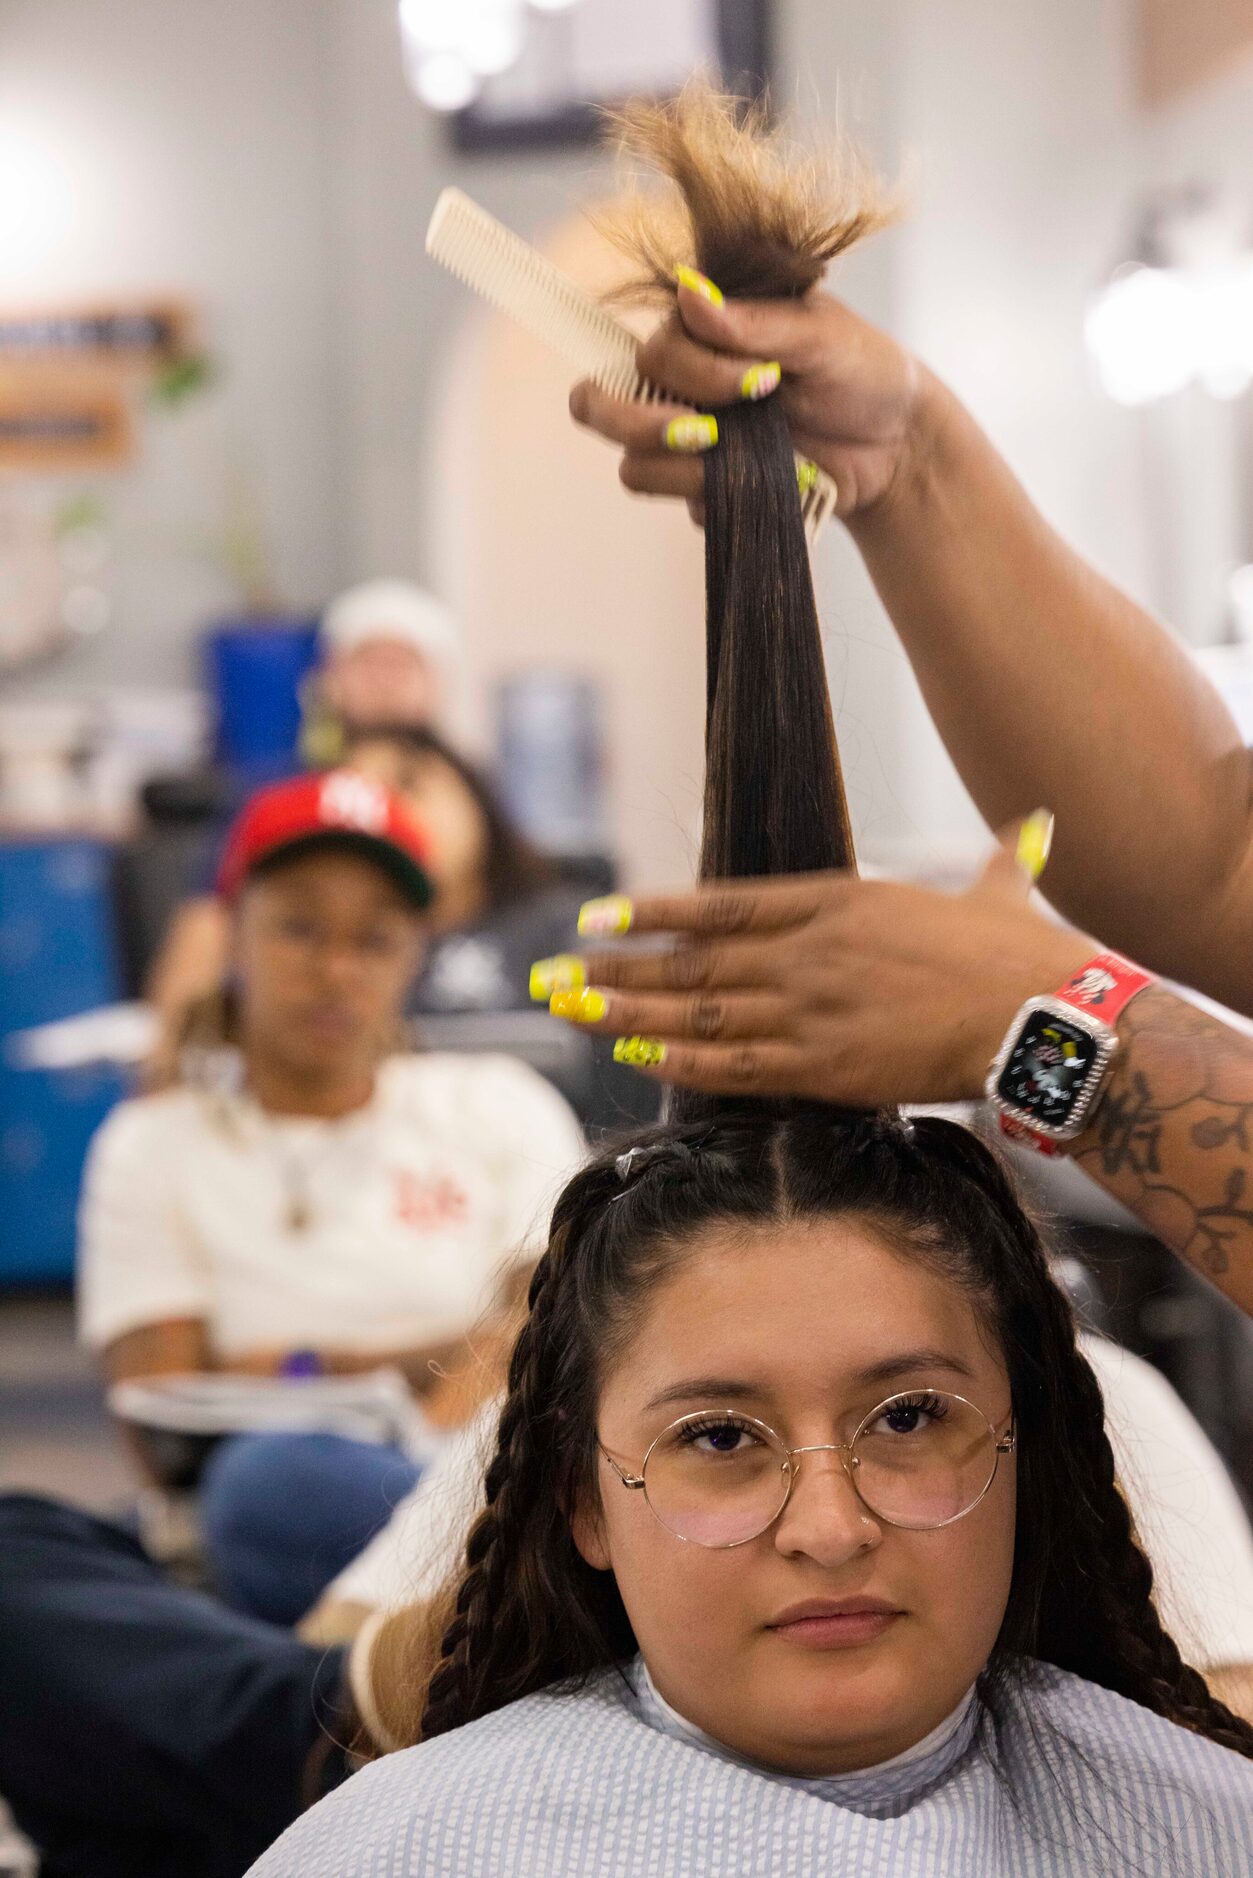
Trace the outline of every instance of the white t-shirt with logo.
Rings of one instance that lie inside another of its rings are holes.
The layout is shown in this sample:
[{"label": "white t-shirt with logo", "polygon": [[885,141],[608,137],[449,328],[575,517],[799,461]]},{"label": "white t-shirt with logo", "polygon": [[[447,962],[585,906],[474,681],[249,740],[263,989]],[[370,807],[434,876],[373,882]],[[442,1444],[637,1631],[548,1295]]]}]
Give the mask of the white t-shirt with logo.
[{"label": "white t-shirt with logo", "polygon": [[78,1299],[81,1336],[97,1348],[145,1325],[176,1319],[203,1319],[216,1352],[228,1360],[262,1349],[339,1348],[365,1353],[415,1347],[463,1333],[491,1301],[494,1282],[513,1258],[542,1248],[552,1203],[587,1151],[577,1120],[561,1096],[531,1068],[506,1056],[434,1054],[394,1057],[382,1065],[369,1104],[336,1121],[272,1116],[247,1095],[188,1088],[123,1103],[106,1120],[91,1148],[80,1211]]}]

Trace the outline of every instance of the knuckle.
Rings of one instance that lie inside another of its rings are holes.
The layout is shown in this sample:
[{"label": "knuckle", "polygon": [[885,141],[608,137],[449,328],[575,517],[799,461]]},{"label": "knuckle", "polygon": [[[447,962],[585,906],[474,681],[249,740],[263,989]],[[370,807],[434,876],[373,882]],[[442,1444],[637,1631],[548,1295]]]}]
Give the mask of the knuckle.
[{"label": "knuckle", "polygon": [[694,1036],[703,1041],[712,1041],[721,1037],[725,1028],[726,1020],[725,1008],[721,1000],[715,997],[701,996],[693,1000],[689,1013],[689,1023]]},{"label": "knuckle", "polygon": [[672,981],[676,988],[683,990],[699,990],[707,984],[710,972],[710,956],[707,949],[702,947],[686,946],[677,948],[672,956],[671,967]]},{"label": "knuckle", "polygon": [[720,932],[733,935],[741,933],[747,929],[751,921],[751,907],[746,898],[732,893],[720,893],[707,896],[703,902],[702,913]]},{"label": "knuckle", "polygon": [[655,379],[660,375],[659,369],[672,362],[675,346],[675,338],[683,330],[678,315],[676,310],[668,314],[654,331],[637,348],[637,365],[643,376]]},{"label": "knuckle", "polygon": [[752,1045],[743,1045],[733,1051],[730,1064],[731,1074],[738,1086],[742,1088],[753,1088],[761,1081],[763,1066],[759,1052]]},{"label": "knuckle", "polygon": [[646,469],[643,462],[628,451],[622,458],[619,465],[619,479],[625,488],[635,493],[643,493],[649,488]]}]

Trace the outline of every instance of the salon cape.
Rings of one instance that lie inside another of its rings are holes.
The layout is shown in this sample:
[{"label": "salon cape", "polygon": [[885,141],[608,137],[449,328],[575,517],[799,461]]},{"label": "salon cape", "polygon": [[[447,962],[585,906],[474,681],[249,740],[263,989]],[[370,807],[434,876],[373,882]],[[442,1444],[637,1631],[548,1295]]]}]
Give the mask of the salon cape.
[{"label": "salon cape", "polygon": [[916,1751],[862,1773],[816,1780],[787,1777],[738,1759],[667,1708],[638,1661],[623,1673],[604,1672],[576,1694],[540,1693],[363,1770],[307,1814],[252,1868],[256,1878],[549,1878],[877,1878],[1072,1878],[1079,1873],[1112,1878],[1204,1874],[1206,1878],[1245,1878],[1253,1868],[1253,1764],[1075,1676],[1035,1664],[997,1699],[997,1723],[977,1697]]}]

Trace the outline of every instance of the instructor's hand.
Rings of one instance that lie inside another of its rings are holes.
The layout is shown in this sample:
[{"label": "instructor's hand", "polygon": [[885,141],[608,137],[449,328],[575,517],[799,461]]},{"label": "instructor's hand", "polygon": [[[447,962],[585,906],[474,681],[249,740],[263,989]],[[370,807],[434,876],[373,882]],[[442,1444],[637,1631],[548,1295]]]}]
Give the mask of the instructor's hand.
[{"label": "instructor's hand", "polygon": [[776,395],[783,401],[796,449],[827,471],[838,485],[838,512],[846,518],[883,500],[911,458],[925,449],[928,379],[915,360],[895,342],[833,298],[816,290],[799,301],[722,301],[708,296],[707,286],[679,288],[677,309],[639,349],[639,367],[645,377],[674,396],[675,403],[636,404],[616,399],[586,380],[575,386],[569,404],[575,420],[624,448],[620,476],[627,487],[640,493],[686,498],[700,520],[703,477],[702,453],[717,446],[709,425],[693,424],[691,405],[704,412],[747,396]]},{"label": "instructor's hand", "polygon": [[1008,849],[999,849],[975,885],[959,894],[829,873],[758,882],[709,883],[693,894],[634,902],[629,929],[632,934],[665,934],[676,942],[664,951],[591,953],[581,962],[587,988],[559,993],[551,1003],[556,1014],[630,1042],[625,1059],[662,1081],[716,1093],[802,1097],[861,1108],[977,1099],[991,1060],[1024,999],[1052,991],[1093,954],[1093,942],[1042,917],[1026,903],[1032,882]]}]

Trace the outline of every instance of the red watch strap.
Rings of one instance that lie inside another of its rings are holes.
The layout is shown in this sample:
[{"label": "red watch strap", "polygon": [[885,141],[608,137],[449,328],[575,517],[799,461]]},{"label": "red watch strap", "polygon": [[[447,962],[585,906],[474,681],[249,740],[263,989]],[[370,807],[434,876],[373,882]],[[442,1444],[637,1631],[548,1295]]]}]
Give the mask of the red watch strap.
[{"label": "red watch strap", "polygon": [[[1079,1010],[1093,1014],[1112,1028],[1121,1014],[1136,995],[1155,982],[1155,978],[1116,953],[1104,952],[1095,957],[1069,979],[1052,995]],[[1008,1139],[1048,1157],[1062,1156],[1067,1150],[1064,1144],[1038,1132],[1027,1124],[1001,1113],[998,1118],[1001,1133]]]},{"label": "red watch strap", "polygon": [[1055,992],[1056,997],[1080,1010],[1093,1014],[1112,1027],[1131,1000],[1155,981],[1153,977],[1116,953],[1104,952],[1094,958]]},{"label": "red watch strap", "polygon": [[1001,1112],[998,1117],[1001,1134],[1009,1140],[1048,1157],[1062,1157],[1065,1152],[1065,1144],[1039,1133],[1023,1123]]}]

